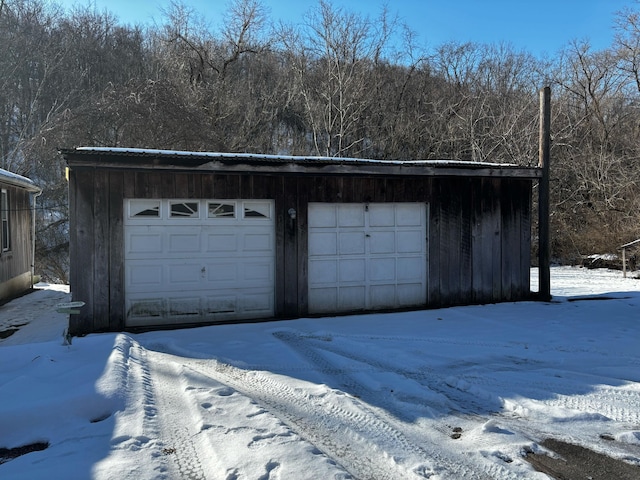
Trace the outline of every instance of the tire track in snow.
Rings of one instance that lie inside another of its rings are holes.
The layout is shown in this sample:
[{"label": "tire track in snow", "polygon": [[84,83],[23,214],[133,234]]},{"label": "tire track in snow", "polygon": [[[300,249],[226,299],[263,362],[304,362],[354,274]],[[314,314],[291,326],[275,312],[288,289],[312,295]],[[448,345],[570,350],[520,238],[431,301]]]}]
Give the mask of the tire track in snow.
[{"label": "tire track in snow", "polygon": [[[168,462],[161,456],[162,442],[158,440],[160,433],[153,384],[145,349],[129,337],[121,334],[116,337],[114,350],[108,363],[110,372],[105,375],[112,383],[106,389],[118,388],[117,394],[122,395],[123,409],[117,412],[111,443],[111,456],[118,458],[117,463],[122,465],[123,471],[134,472],[144,478],[148,474],[159,480],[167,478]],[[97,464],[94,475],[96,479],[113,478],[114,472],[104,470]],[[145,460],[136,462],[147,454],[155,459],[148,464],[154,465],[154,473],[139,470],[145,466]],[[138,414],[142,404],[142,415]]]},{"label": "tire track in snow", "polygon": [[313,444],[355,477],[362,479],[418,479],[434,477],[453,478],[485,479],[490,477],[478,474],[456,462],[449,462],[436,450],[428,451],[408,440],[404,434],[371,409],[355,398],[341,392],[326,390],[320,394],[313,394],[304,389],[292,387],[287,383],[278,380],[273,376],[254,371],[247,371],[216,361],[189,360],[184,363],[196,372],[228,385],[242,394],[251,398],[280,419],[303,438]]},{"label": "tire track in snow", "polygon": [[[509,428],[519,432],[526,438],[542,440],[551,434],[571,443],[572,437],[567,435],[561,419],[559,426],[554,423],[543,427],[516,412],[522,408],[515,400],[504,400],[496,392],[517,392],[528,395],[532,402],[553,407],[559,407],[576,412],[574,419],[583,416],[585,421],[595,420],[596,439],[598,433],[603,434],[605,424],[597,421],[611,419],[615,421],[628,423],[631,429],[636,429],[640,419],[640,391],[622,386],[618,387],[606,385],[610,378],[569,371],[560,378],[556,370],[545,371],[548,366],[541,362],[534,362],[524,369],[547,375],[547,380],[533,380],[527,375],[519,375],[527,381],[518,380],[512,376],[507,379],[497,379],[484,370],[477,371],[472,374],[457,376],[450,374],[445,377],[437,374],[426,368],[420,371],[403,369],[391,363],[367,355],[357,354],[322,337],[302,335],[298,337],[318,352],[326,351],[377,368],[382,371],[396,373],[419,383],[446,396],[452,403],[454,410],[463,415],[465,420],[486,422],[488,415],[493,416]],[[618,457],[638,463],[638,448],[623,444],[612,445],[609,441],[605,449],[599,448],[597,444],[583,446],[597,450],[618,451]],[[435,422],[432,426],[443,433],[451,432],[448,428]],[[496,478],[503,478],[504,469],[490,470]],[[584,377],[584,383],[563,377]],[[336,370],[330,367],[325,373]],[[508,367],[500,372],[509,372]],[[288,332],[284,336],[295,335]],[[484,397],[484,402],[477,400]],[[347,381],[344,386],[350,387]],[[275,336],[282,337],[282,333]]]},{"label": "tire track in snow", "polygon": [[[448,375],[444,377],[437,374],[427,367],[419,371],[401,369],[392,364],[379,359],[355,354],[351,351],[316,337],[302,337],[319,350],[324,350],[387,371],[391,371],[416,381],[433,390],[443,394],[453,401],[453,408],[461,413],[474,414],[498,414],[504,405],[501,395],[494,392],[516,392],[527,395],[545,405],[562,407],[586,413],[599,413],[613,420],[634,424],[640,423],[640,391],[607,386],[608,378],[588,376],[583,383],[556,376],[561,372],[554,370],[547,373],[548,381],[535,380],[526,375],[526,381],[522,381],[513,376],[503,380],[499,379],[483,370],[462,376]],[[517,372],[524,370],[540,373],[548,366],[539,362],[533,362],[529,368],[519,365]],[[583,372],[567,372],[568,377],[587,377]],[[477,399],[483,397],[484,402]],[[499,372],[508,371],[504,369]]]},{"label": "tire track in snow", "polygon": [[[492,372],[482,370],[460,377],[466,382],[481,389],[488,389],[492,391],[514,392],[542,405],[566,408],[587,414],[596,413],[612,420],[636,425],[640,423],[640,391],[628,388],[626,385],[614,386],[607,384],[618,380],[600,376],[590,375],[580,372],[561,370],[551,370],[545,365],[533,365],[531,368],[522,367],[517,376],[511,375],[507,378],[495,378],[510,370],[505,368]],[[535,377],[522,374],[526,372],[535,373]],[[585,379],[582,382],[575,380],[579,378]]]},{"label": "tire track in snow", "polygon": [[[443,448],[430,440],[423,430],[416,434],[411,432],[411,428],[407,423],[400,420],[407,415],[395,403],[387,399],[378,391],[371,390],[346,372],[344,368],[335,365],[319,353],[322,349],[316,349],[314,344],[310,346],[307,338],[292,332],[275,332],[274,336],[287,344],[302,355],[323,372],[337,378],[349,393],[365,398],[375,399],[373,403],[383,408],[374,410],[364,404],[368,414],[377,418],[402,435],[404,441],[419,449],[426,458],[432,458],[437,465],[443,470],[443,478],[489,478],[514,479],[519,478],[499,465],[483,462],[479,464],[469,462],[467,458],[454,457]],[[381,367],[379,360],[365,359],[353,353],[341,350],[332,352],[360,362],[367,366],[361,370],[383,370],[388,372],[396,369]],[[448,438],[451,433],[451,426],[432,421],[431,425],[438,431],[438,435],[445,434]],[[321,339],[318,343],[329,343]],[[416,402],[423,400],[415,398]],[[441,443],[442,438],[436,440]]]},{"label": "tire track in snow", "polygon": [[[381,392],[368,389],[345,371],[344,367],[340,368],[332,364],[321,352],[326,351],[360,363],[367,366],[356,371],[364,370],[390,372],[414,381],[425,387],[446,397],[448,401],[447,405],[458,419],[459,424],[465,425],[465,429],[479,428],[487,422],[487,414],[494,414],[498,412],[497,407],[501,399],[490,395],[489,401],[492,405],[487,405],[487,400],[478,399],[477,394],[461,390],[455,384],[455,380],[434,374],[429,368],[424,371],[406,370],[388,362],[381,361],[379,356],[374,358],[357,354],[352,351],[337,346],[325,338],[312,338],[288,331],[274,333],[275,337],[286,343],[301,354],[324,373],[335,376],[349,392],[372,400],[392,415],[380,412],[387,422],[397,426],[420,447],[428,449],[432,458],[445,465],[455,464],[456,468],[445,467],[448,473],[455,472],[452,476],[442,478],[486,478],[520,480],[521,474],[502,465],[503,458],[497,457],[497,462],[486,456],[453,456],[444,449],[429,441],[423,430],[411,434],[411,427],[405,423],[403,425],[391,415],[401,419],[407,415],[398,404],[384,397]],[[452,433],[451,418],[441,421],[434,419],[427,424],[440,435],[446,435],[447,441]],[[412,400],[418,407],[425,404],[424,397],[402,399],[406,402]],[[443,442],[442,436],[438,441]]]},{"label": "tire track in snow", "polygon": [[197,432],[194,423],[188,421],[190,405],[186,401],[181,387],[183,382],[178,381],[181,373],[175,364],[164,361],[156,352],[146,352],[153,357],[154,371],[149,370],[149,376],[154,387],[154,393],[160,433],[164,445],[163,454],[173,460],[173,466],[177,471],[170,477],[188,480],[207,480],[198,453],[198,449],[194,443],[194,436]]},{"label": "tire track in snow", "polygon": [[[325,351],[369,366],[371,371],[377,371],[390,372],[414,381],[430,390],[440,394],[448,400],[447,405],[452,411],[467,416],[484,415],[498,412],[500,405],[500,399],[496,396],[480,400],[476,394],[463,390],[458,386],[457,377],[450,375],[443,376],[434,372],[432,368],[426,366],[420,370],[413,369],[411,370],[399,368],[397,364],[381,360],[379,356],[362,355],[329,342],[312,337],[298,335],[287,332],[276,332],[274,336],[288,343],[293,347],[299,350],[325,372],[331,374],[342,372],[343,385],[356,391],[372,393],[350,377],[342,369],[332,366],[319,352]],[[402,418],[402,411],[395,411],[398,407],[387,401],[392,411]],[[416,398],[416,400],[424,403],[424,398]],[[300,347],[304,343],[306,347]]]}]

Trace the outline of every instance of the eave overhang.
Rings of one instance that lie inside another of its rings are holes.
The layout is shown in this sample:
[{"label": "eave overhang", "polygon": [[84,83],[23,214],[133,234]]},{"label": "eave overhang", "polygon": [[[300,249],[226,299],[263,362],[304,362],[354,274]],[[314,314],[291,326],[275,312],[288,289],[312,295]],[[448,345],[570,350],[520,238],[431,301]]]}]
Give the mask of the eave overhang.
[{"label": "eave overhang", "polygon": [[536,167],[525,167],[509,164],[490,163],[444,160],[381,160],[333,157],[273,155],[238,153],[199,152],[127,148],[91,147],[81,147],[70,149],[59,149],[70,168],[94,168],[128,170],[169,170],[179,172],[198,172],[285,175],[334,175],[435,176],[508,177],[534,179],[541,178],[542,170]]}]

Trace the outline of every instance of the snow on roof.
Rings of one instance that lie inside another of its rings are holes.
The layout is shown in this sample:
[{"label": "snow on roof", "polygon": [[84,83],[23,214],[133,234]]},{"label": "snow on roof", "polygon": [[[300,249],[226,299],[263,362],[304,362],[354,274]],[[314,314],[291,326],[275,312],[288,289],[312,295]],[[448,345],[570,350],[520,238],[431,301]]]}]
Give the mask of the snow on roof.
[{"label": "snow on roof", "polygon": [[78,147],[73,150],[78,152],[95,153],[129,154],[146,156],[175,156],[208,157],[220,159],[248,158],[258,160],[270,160],[294,162],[339,162],[391,164],[398,165],[428,165],[480,167],[518,167],[518,165],[512,164],[450,160],[383,160],[342,157],[314,156],[302,156],[242,153],[204,152],[172,150],[133,148],[111,147]]},{"label": "snow on roof", "polygon": [[30,191],[35,192],[41,191],[40,187],[37,186],[31,179],[9,171],[0,168],[0,181],[16,186],[25,188]]}]

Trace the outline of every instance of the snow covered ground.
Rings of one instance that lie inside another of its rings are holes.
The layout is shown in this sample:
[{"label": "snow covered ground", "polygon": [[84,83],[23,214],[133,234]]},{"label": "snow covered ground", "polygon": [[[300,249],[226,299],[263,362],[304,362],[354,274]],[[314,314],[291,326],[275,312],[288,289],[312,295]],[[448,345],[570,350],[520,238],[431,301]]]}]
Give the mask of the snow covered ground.
[{"label": "snow covered ground", "polygon": [[640,466],[640,280],[622,278],[622,273],[563,267],[552,269],[552,303],[527,302],[398,313],[221,326],[140,334],[99,334],[73,339],[72,345],[62,345],[65,316],[55,313],[55,304],[68,298],[64,288],[50,286],[0,307],[0,331],[25,323],[14,335],[0,341],[0,448],[8,449],[37,442],[49,443],[48,448],[4,462],[0,452],[0,478],[5,479],[373,479],[546,479],[524,460],[523,455],[544,450],[538,443],[552,436]]}]

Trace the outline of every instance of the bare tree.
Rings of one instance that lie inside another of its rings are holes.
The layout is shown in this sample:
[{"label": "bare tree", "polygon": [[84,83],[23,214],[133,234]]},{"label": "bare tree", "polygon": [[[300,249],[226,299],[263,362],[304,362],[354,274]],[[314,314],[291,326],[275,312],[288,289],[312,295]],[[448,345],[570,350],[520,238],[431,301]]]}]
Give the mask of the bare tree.
[{"label": "bare tree", "polygon": [[304,105],[306,121],[310,129],[313,148],[317,154],[333,156],[359,156],[364,149],[367,138],[363,120],[372,104],[370,93],[376,90],[376,77],[372,73],[383,61],[394,25],[385,10],[375,25],[367,18],[335,7],[326,1],[321,0],[317,9],[312,11],[307,17],[304,29],[298,32],[291,28],[281,30],[281,39],[285,48],[294,53],[296,64],[296,74],[295,87]]}]

